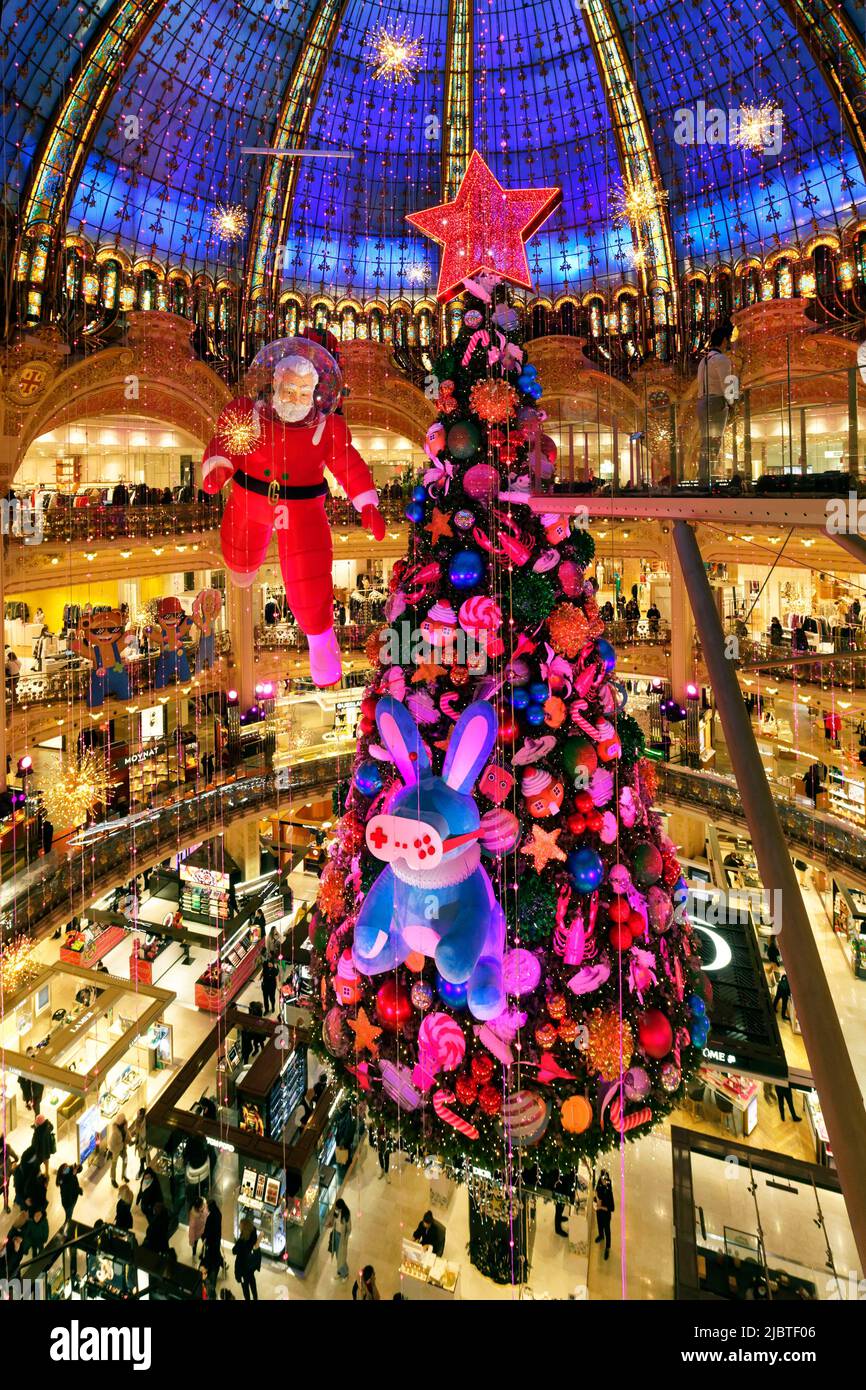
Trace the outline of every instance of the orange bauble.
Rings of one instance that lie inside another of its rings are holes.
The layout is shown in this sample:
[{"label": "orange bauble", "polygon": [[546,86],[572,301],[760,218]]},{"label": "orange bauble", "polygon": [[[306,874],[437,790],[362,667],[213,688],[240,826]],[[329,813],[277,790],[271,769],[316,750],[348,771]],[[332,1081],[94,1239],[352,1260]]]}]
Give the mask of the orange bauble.
[{"label": "orange bauble", "polygon": [[426,958],[422,953],[413,951],[409,953],[404,963],[405,967],[412,973],[419,973],[423,970]]},{"label": "orange bauble", "polygon": [[584,1096],[572,1096],[563,1103],[561,1114],[561,1121],[563,1129],[568,1133],[579,1134],[585,1132],[592,1122],[593,1116],[592,1106]]}]

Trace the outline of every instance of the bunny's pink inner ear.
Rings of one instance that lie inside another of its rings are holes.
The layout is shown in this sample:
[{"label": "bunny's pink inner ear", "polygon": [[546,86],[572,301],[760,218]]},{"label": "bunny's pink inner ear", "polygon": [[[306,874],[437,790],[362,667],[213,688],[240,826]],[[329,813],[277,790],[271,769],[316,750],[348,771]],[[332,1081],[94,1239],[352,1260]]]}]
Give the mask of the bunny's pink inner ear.
[{"label": "bunny's pink inner ear", "polygon": [[496,736],[496,719],[489,705],[477,705],[466,710],[456,725],[450,741],[443,768],[443,777],[449,786],[464,793],[472,787],[491,748]]},{"label": "bunny's pink inner ear", "polygon": [[377,712],[377,723],[382,737],[404,782],[408,785],[416,783],[420,774],[429,765],[416,728],[402,707],[398,705],[399,715],[389,709],[381,709],[382,701]]}]

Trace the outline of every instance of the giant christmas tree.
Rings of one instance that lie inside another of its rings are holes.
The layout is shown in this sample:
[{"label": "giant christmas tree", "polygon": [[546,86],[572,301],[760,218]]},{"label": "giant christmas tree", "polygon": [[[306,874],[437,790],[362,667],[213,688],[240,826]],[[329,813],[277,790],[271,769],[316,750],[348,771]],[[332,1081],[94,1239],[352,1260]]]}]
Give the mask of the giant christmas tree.
[{"label": "giant christmas tree", "polygon": [[654,785],[640,729],[628,713],[587,571],[595,549],[592,538],[565,516],[533,512],[528,505],[531,468],[556,455],[544,433],[541,385],[521,346],[520,320],[504,281],[528,285],[524,241],[553,204],[555,190],[503,191],[475,155],[455,202],[410,219],[443,243],[440,298],[462,293],[462,329],[436,362],[439,416],[426,437],[430,463],[407,511],[413,529],[408,556],[394,568],[385,627],[376,640],[375,669],[363,702],[357,756],[313,918],[314,960],[323,1044],[338,1069],[407,1148],[461,1165],[467,1155],[495,1173],[512,1174],[521,1152],[545,1172],[576,1169],[578,1160],[649,1130],[675,1104],[707,1038],[706,1008],[696,942],[674,891],[682,881],[675,853],[651,807]]}]

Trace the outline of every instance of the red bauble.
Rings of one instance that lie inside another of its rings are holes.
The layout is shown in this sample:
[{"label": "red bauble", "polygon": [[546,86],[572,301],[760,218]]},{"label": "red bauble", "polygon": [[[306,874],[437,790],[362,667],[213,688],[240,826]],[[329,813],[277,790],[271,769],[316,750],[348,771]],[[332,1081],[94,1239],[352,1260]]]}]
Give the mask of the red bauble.
[{"label": "red bauble", "polygon": [[481,1110],[486,1114],[492,1116],[498,1114],[502,1107],[502,1098],[501,1094],[497,1088],[491,1085],[485,1085],[481,1090],[478,1098]]},{"label": "red bauble", "polygon": [[469,1106],[473,1104],[476,1098],[478,1089],[476,1080],[472,1077],[468,1075],[459,1075],[456,1080],[454,1086],[455,1095],[459,1103]]},{"label": "red bauble", "polygon": [[607,908],[608,915],[613,922],[617,924],[626,924],[631,914],[631,909],[626,896],[616,896]]},{"label": "red bauble", "polygon": [[494,1064],[492,1059],[485,1054],[480,1054],[473,1057],[471,1063],[471,1072],[474,1079],[480,1084],[484,1084],[490,1081],[494,1070]]},{"label": "red bauble", "polygon": [[593,833],[599,833],[604,823],[602,814],[598,810],[593,810],[587,817],[587,828]]},{"label": "red bauble", "polygon": [[638,1034],[640,1046],[649,1057],[660,1060],[669,1053],[673,1044],[673,1032],[669,1019],[658,1009],[648,1009],[638,1018]]},{"label": "red bauble", "polygon": [[520,733],[520,727],[517,721],[512,717],[502,715],[499,722],[498,734],[497,736],[500,743],[504,745],[514,744]]},{"label": "red bauble", "polygon": [[376,995],[376,1014],[383,1028],[391,1032],[399,1032],[412,1016],[413,1010],[409,991],[392,979],[388,979],[380,987]]},{"label": "red bauble", "polygon": [[588,826],[584,815],[577,813],[573,813],[567,819],[567,827],[570,832],[577,836],[582,835]]},{"label": "red bauble", "polygon": [[627,923],[628,928],[633,937],[639,937],[644,933],[645,925],[643,917],[636,911],[632,911],[629,915]]},{"label": "red bauble", "polygon": [[594,805],[591,794],[585,790],[580,790],[575,797],[575,807],[586,816],[594,810]]},{"label": "red bauble", "polygon": [[632,946],[632,934],[627,924],[615,924],[610,929],[608,934],[609,940],[614,949],[623,951],[627,951]]}]

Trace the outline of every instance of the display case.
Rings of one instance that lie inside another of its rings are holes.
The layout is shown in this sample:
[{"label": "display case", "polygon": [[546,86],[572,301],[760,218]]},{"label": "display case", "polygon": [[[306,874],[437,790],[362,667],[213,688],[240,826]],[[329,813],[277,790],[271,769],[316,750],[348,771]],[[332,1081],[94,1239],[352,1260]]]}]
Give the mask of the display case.
[{"label": "display case", "polygon": [[171,1024],[161,1022],[151,1025],[144,1040],[147,1051],[149,1068],[149,1072],[158,1072],[171,1066],[173,1062],[173,1029]]},{"label": "display case", "polygon": [[133,1262],[118,1251],[117,1246],[113,1241],[113,1248],[110,1252],[105,1250],[85,1251],[85,1275],[81,1282],[81,1295],[83,1299],[119,1301],[137,1296],[140,1288],[138,1272]]},{"label": "display case", "polygon": [[125,928],[115,924],[99,923],[93,922],[81,930],[67,933],[59,952],[59,959],[66,963],[87,968],[91,967],[101,960],[122,941],[128,933]]},{"label": "display case", "polygon": [[249,980],[255,969],[264,944],[257,927],[248,926],[238,930],[223,946],[218,959],[211,962],[196,982],[194,994],[196,1006],[203,1011],[221,1013]]},{"label": "display case", "polygon": [[862,979],[866,978],[866,893],[849,887],[834,877],[832,900],[833,926],[848,961],[856,976]]},{"label": "display case", "polygon": [[434,1254],[432,1250],[424,1247],[409,1239],[404,1238],[402,1244],[402,1258],[399,1272],[402,1279],[410,1283],[407,1295],[409,1301],[417,1300],[428,1301],[451,1300],[459,1298],[459,1287],[460,1269],[459,1265]]},{"label": "display case", "polygon": [[252,1161],[245,1158],[239,1160],[243,1166],[240,1187],[235,1207],[235,1236],[238,1237],[241,1220],[249,1219],[255,1228],[262,1253],[273,1258],[282,1258],[286,1244],[285,1217],[285,1173],[275,1167],[262,1168]]}]

